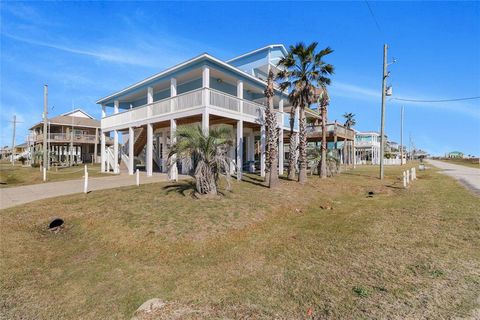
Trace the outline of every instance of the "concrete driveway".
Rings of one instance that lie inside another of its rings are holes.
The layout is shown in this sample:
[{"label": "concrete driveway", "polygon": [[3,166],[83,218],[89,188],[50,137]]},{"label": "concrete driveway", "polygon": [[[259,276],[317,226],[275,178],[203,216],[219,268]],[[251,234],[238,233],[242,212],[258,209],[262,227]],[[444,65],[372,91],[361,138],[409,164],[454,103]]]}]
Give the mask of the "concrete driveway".
[{"label": "concrete driveway", "polygon": [[458,180],[462,185],[471,190],[476,194],[480,196],[480,169],[473,168],[465,166],[448,163],[436,160],[427,159],[427,162],[432,165],[442,170],[441,172]]},{"label": "concrete driveway", "polygon": [[[39,184],[0,189],[0,209],[3,209],[38,200],[83,192],[84,183],[84,179],[77,179],[58,182],[50,182]],[[92,191],[134,185],[136,184],[136,180],[135,175],[131,176],[127,174],[114,175],[89,179],[88,192]],[[167,174],[159,173],[155,173],[150,177],[146,177],[145,173],[140,173],[140,184],[160,182],[168,180]],[[188,178],[188,176],[179,176],[179,179],[183,179]]]}]

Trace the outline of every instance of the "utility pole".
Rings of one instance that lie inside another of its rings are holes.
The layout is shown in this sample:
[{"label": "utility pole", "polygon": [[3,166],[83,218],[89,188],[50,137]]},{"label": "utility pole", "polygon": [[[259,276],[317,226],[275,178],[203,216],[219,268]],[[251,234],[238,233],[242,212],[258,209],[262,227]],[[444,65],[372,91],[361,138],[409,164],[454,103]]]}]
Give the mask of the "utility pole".
[{"label": "utility pole", "polygon": [[47,147],[48,133],[47,125],[48,109],[48,85],[44,85],[44,102],[43,123],[43,137],[44,135],[43,144],[43,167],[46,168],[48,161]]},{"label": "utility pole", "polygon": [[404,111],[404,106],[401,106],[401,118],[400,135],[400,151],[401,165],[403,165],[403,129]]},{"label": "utility pole", "polygon": [[381,122],[380,143],[381,141],[380,150],[380,179],[384,179],[384,150],[385,144],[384,133],[385,111],[386,89],[386,80],[388,76],[387,69],[387,48],[388,48],[387,44],[384,44],[383,53],[383,68],[382,87],[382,91],[381,114]]},{"label": "utility pole", "polygon": [[12,166],[14,165],[15,161],[14,155],[15,151],[15,143],[16,127],[16,123],[17,123],[16,119],[16,115],[14,115],[13,118],[13,128],[12,145],[11,160]]}]

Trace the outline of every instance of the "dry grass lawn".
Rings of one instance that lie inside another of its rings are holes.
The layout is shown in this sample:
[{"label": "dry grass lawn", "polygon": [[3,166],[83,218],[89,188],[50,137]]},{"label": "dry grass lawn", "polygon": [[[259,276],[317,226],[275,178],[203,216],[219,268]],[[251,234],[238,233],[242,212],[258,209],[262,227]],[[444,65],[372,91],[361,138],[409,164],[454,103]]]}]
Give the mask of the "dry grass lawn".
[{"label": "dry grass lawn", "polygon": [[[43,183],[43,175],[39,168],[33,168],[29,166],[23,166],[19,163],[16,163],[14,167],[8,162],[0,162],[0,188],[11,187]],[[79,179],[84,176],[84,165],[56,169],[52,167],[52,170],[47,171],[47,182]],[[101,173],[99,164],[92,165],[88,163],[87,168],[89,173],[89,177],[98,177],[106,174]]]},{"label": "dry grass lawn", "polygon": [[[461,187],[453,180],[432,170],[417,173],[419,178],[408,190],[400,188],[400,168],[386,167],[386,181],[376,179],[377,168],[363,167],[324,181],[312,176],[303,188],[294,182],[282,181],[280,189],[272,191],[259,185],[256,177],[246,178],[250,182],[233,183],[234,191],[219,199],[193,200],[184,186],[165,189],[168,183],[152,184],[51,199],[1,211],[0,319],[128,319],[143,302],[154,297],[173,302],[195,311],[191,318],[318,319],[444,319],[469,317],[478,306],[480,294],[480,199]],[[56,235],[46,230],[47,222],[56,215],[64,218],[67,226]],[[374,192],[373,197],[367,197],[369,190]]]},{"label": "dry grass lawn", "polygon": [[448,159],[449,158],[447,158],[440,159],[441,161],[453,164],[461,165],[470,167],[480,169],[480,163],[478,158],[476,159],[458,159],[454,158]]}]

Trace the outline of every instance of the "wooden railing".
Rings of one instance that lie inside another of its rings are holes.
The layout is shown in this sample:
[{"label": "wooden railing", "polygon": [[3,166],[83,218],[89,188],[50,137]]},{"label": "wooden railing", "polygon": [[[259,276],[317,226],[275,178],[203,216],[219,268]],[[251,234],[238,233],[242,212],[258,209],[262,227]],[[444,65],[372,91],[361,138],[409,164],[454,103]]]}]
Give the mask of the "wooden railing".
[{"label": "wooden railing", "polygon": [[[74,143],[91,143],[100,142],[100,134],[97,138],[95,135],[83,134],[73,134],[73,138],[71,133],[48,133],[48,142],[70,142],[73,140]],[[45,139],[43,134],[39,134],[37,135],[29,135],[29,141],[36,142],[41,142]],[[110,142],[114,140],[106,136],[106,142]]]}]

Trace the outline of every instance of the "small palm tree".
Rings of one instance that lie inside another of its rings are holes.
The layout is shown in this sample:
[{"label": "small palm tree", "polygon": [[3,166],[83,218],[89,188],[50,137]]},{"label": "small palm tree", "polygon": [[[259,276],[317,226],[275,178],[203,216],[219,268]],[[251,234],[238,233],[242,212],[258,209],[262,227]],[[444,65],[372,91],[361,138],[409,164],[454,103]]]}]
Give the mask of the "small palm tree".
[{"label": "small palm tree", "polygon": [[229,128],[223,127],[215,129],[210,129],[209,133],[205,134],[200,126],[181,126],[177,128],[176,135],[177,140],[171,147],[169,154],[169,162],[174,156],[191,162],[193,166],[196,190],[199,194],[208,195],[217,195],[218,185],[220,175],[225,174],[228,183],[230,178],[230,167],[231,159],[227,156],[229,148],[233,145],[232,132]]},{"label": "small palm tree", "polygon": [[[279,61],[278,65],[282,70],[277,75],[277,80],[280,81],[280,87],[283,91],[289,89],[289,99],[292,106],[292,111],[299,107],[299,120],[300,124],[299,137],[299,183],[305,183],[307,178],[307,127],[305,109],[311,105],[315,100],[316,87],[331,84],[328,75],[333,74],[334,70],[333,66],[324,62],[323,58],[334,51],[328,47],[316,53],[317,42],[314,42],[307,46],[303,43],[299,43],[295,46],[291,46],[287,55]],[[289,178],[295,164],[289,161]],[[291,144],[290,153],[293,149],[292,141],[295,140],[290,137]],[[291,122],[291,132],[293,131]]]}]

